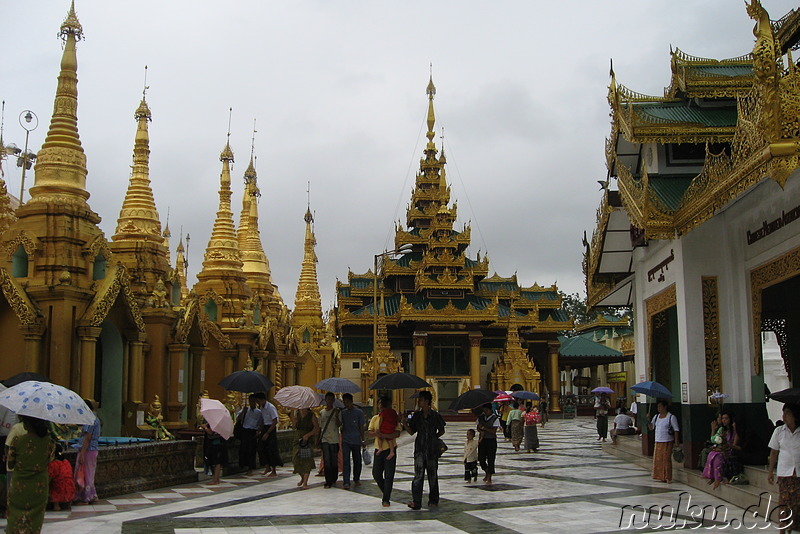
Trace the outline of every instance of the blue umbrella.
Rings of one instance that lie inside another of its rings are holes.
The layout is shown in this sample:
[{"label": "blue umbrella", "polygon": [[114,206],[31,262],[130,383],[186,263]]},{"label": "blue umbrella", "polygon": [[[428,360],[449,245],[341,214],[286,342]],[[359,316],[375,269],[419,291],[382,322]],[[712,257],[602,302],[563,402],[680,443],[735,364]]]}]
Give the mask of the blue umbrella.
[{"label": "blue umbrella", "polygon": [[526,391],[515,391],[511,393],[511,396],[518,399],[529,400],[533,401],[540,400],[540,398],[537,393]]},{"label": "blue umbrella", "polygon": [[630,389],[638,393],[656,398],[673,399],[673,394],[663,385],[654,381],[646,381],[633,385]]},{"label": "blue umbrella", "polygon": [[316,383],[313,387],[324,391],[328,391],[336,393],[357,393],[362,391],[361,388],[350,380],[338,377],[330,377],[322,380]]},{"label": "blue umbrella", "polygon": [[[615,392],[612,389],[604,386],[600,387],[598,387],[592,390],[591,389],[591,393],[597,393],[599,394],[604,393],[608,394],[612,394]],[[632,389],[635,387],[637,386],[633,386]]]}]

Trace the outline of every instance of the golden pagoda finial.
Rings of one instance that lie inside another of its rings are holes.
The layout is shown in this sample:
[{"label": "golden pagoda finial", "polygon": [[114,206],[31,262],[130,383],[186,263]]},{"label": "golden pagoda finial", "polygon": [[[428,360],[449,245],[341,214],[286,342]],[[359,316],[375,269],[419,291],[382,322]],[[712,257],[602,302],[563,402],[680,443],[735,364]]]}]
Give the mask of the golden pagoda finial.
[{"label": "golden pagoda finial", "polygon": [[129,184],[118,219],[116,231],[112,238],[113,242],[124,241],[147,241],[163,244],[168,247],[168,242],[162,232],[159,216],[155,203],[149,176],[149,157],[150,153],[148,123],[152,121],[152,115],[145,97],[148,86],[146,84],[147,66],[145,66],[145,82],[142,99],[134,114],[134,118],[137,122],[133,152],[133,162]]},{"label": "golden pagoda finial", "polygon": [[433,102],[436,93],[436,89],[432,79],[432,62],[431,64],[431,73],[429,83],[426,89],[426,93],[428,96],[429,102],[427,120],[428,131],[426,135],[429,141],[429,145],[432,144],[435,135],[433,130],[435,123],[435,116]]},{"label": "golden pagoda finial", "polygon": [[60,28],[59,35],[65,42],[68,40],[69,35],[72,35],[77,42],[83,38],[83,30],[75,11],[74,0],[72,0],[70,9],[65,19]]},{"label": "golden pagoda finial", "polygon": [[74,1],[66,18],[60,28],[59,35],[64,43],[53,113],[47,135],[36,160],[34,185],[30,190],[31,198],[29,202],[59,202],[64,196],[77,197],[84,202],[90,196],[85,188],[86,174],[86,157],[79,138],[77,123],[77,109],[78,105],[77,90],[77,65],[76,42],[83,38],[83,30],[74,11]]}]

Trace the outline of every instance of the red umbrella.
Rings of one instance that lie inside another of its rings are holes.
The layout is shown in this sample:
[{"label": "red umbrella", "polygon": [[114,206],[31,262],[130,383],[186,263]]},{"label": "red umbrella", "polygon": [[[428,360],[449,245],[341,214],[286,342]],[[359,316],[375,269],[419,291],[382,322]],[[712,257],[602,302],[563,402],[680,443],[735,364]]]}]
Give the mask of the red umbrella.
[{"label": "red umbrella", "polygon": [[515,400],[512,396],[505,392],[501,392],[494,398],[493,402],[509,402]]}]

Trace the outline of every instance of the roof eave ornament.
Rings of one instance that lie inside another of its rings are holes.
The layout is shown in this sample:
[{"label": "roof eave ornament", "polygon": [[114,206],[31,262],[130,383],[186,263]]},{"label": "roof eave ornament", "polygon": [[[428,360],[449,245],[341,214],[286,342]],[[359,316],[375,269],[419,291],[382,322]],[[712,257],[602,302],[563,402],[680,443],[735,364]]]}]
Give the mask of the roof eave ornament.
[{"label": "roof eave ornament", "polygon": [[77,42],[83,39],[83,30],[75,11],[74,0],[73,0],[69,11],[65,19],[60,28],[59,36],[65,43],[67,40],[69,35],[72,35]]}]

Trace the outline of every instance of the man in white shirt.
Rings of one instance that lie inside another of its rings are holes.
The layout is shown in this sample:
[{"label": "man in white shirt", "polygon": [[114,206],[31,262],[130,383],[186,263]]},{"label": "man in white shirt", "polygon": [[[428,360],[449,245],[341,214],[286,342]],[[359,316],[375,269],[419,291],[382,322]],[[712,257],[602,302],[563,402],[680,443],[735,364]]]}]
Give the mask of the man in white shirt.
[{"label": "man in white shirt", "polygon": [[612,444],[617,445],[617,435],[634,435],[636,432],[633,421],[626,409],[622,407],[619,414],[615,418],[613,422],[613,428],[611,432]]},{"label": "man in white shirt", "polygon": [[784,517],[789,517],[793,524],[787,525],[781,524],[782,531],[792,530],[792,526],[796,527],[800,512],[800,497],[797,490],[800,485],[800,434],[798,430],[798,422],[800,422],[800,404],[786,403],[783,408],[783,420],[785,424],[775,429],[769,443],[771,451],[769,460],[768,479],[769,483],[774,484],[777,464],[777,470],[779,493],[778,504],[789,509],[790,513],[780,514]]}]

